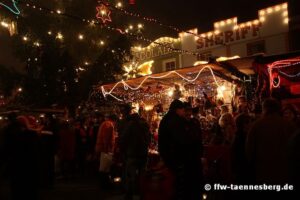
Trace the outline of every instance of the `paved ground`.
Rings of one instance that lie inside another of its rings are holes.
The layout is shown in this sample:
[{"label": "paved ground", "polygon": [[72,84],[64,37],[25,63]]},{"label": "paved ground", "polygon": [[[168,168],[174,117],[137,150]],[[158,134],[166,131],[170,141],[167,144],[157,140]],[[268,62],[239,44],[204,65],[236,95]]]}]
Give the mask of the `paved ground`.
[{"label": "paved ground", "polygon": [[[109,190],[105,190],[101,188],[97,179],[93,179],[89,178],[89,179],[78,178],[76,179],[67,181],[65,180],[57,180],[55,184],[54,188],[41,190],[39,194],[39,200],[122,200],[123,196],[119,186]],[[0,187],[0,200],[10,200],[10,195],[9,186],[7,181],[2,181]]]}]

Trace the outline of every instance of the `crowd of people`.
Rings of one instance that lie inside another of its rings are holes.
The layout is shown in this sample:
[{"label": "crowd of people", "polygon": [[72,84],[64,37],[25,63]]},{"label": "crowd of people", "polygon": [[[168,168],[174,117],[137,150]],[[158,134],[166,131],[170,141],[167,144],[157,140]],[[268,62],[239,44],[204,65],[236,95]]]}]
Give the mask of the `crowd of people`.
[{"label": "crowd of people", "polygon": [[235,109],[220,102],[213,107],[208,99],[185,102],[175,99],[170,105],[168,110],[163,116],[159,124],[147,120],[137,113],[133,113],[130,105],[120,105],[120,112],[107,115],[98,113],[86,117],[78,116],[75,120],[54,118],[51,114],[39,119],[30,116],[11,114],[1,129],[1,156],[10,173],[12,197],[17,200],[26,197],[33,200],[37,198],[37,191],[41,186],[51,187],[58,178],[71,180],[77,176],[98,176],[103,189],[110,189],[113,185],[113,177],[118,171],[125,195],[124,199],[132,199],[136,194],[146,199],[146,194],[140,193],[144,183],[140,182],[141,178],[150,167],[149,157],[153,153],[160,158],[156,164],[164,167],[169,172],[172,186],[172,198],[189,200],[201,199],[204,191],[203,183],[232,183],[247,184],[252,183],[283,184],[287,183],[296,184],[300,180],[299,173],[299,114],[291,104],[282,108],[280,102],[274,99],[267,99],[261,104],[261,109],[251,106],[245,97],[241,96],[238,101]]}]

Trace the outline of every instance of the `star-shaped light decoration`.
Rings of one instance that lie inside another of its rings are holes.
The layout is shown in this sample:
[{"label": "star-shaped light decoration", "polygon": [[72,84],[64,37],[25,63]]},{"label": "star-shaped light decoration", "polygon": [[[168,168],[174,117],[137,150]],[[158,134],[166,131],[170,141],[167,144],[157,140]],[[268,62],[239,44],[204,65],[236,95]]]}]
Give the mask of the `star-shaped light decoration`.
[{"label": "star-shaped light decoration", "polygon": [[101,6],[96,7],[97,12],[96,17],[97,19],[101,19],[102,21],[102,23],[110,22],[112,21],[110,16],[111,12],[108,7],[104,4],[103,3],[99,5]]},{"label": "star-shaped light decoration", "polygon": [[123,76],[127,79],[139,77],[137,76],[143,76],[152,74],[152,70],[151,69],[154,62],[153,60],[152,60],[139,65],[138,63],[132,62],[132,63],[128,65],[124,65],[123,68],[125,72]]},{"label": "star-shaped light decoration", "polygon": [[2,3],[4,2],[0,2],[0,7],[2,6],[10,11],[16,15],[19,15],[20,13],[20,11],[18,7],[17,6],[17,1],[15,0],[11,0],[12,4],[13,5],[9,5]]}]

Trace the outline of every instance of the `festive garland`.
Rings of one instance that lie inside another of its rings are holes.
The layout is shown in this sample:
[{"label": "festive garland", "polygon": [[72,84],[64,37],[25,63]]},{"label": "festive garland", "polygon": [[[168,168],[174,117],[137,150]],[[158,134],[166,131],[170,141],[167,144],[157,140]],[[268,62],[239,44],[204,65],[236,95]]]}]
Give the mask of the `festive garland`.
[{"label": "festive garland", "polygon": [[19,15],[20,14],[20,10],[19,9],[17,6],[17,1],[15,0],[10,1],[12,2],[12,5],[10,6],[5,4],[1,2],[0,1],[0,6],[2,6],[7,9],[11,12],[16,15]]},{"label": "festive garland", "polygon": [[110,91],[106,91],[104,87],[105,86],[101,86],[101,90],[104,97],[107,97],[108,95],[119,101],[124,101],[112,94],[115,89],[121,84],[123,85],[124,90],[126,90],[127,92],[128,89],[136,91],[137,90],[139,90],[148,79],[162,79],[174,74],[186,81],[191,83],[196,81],[204,70],[206,69],[210,71],[210,72],[213,77],[214,81],[219,88],[220,86],[212,69],[210,66],[206,66],[202,68],[201,68],[197,74],[195,78],[191,79],[185,77],[176,71],[171,71],[164,75],[160,76],[156,76],[150,75],[151,76],[146,76],[137,87],[132,87],[125,82],[127,81],[122,80],[118,82],[114,85]]}]

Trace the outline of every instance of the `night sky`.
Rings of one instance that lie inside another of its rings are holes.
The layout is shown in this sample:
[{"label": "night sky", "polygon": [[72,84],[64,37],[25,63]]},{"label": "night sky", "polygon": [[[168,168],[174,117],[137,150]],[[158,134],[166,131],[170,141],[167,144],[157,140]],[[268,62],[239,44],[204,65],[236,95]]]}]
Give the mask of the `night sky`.
[{"label": "night sky", "polygon": [[[186,30],[194,28],[198,28],[199,32],[206,32],[212,30],[214,22],[233,17],[238,15],[238,21],[239,23],[257,18],[257,10],[285,2],[284,0],[228,0],[216,1],[210,0],[206,1],[202,0],[135,0],[135,5],[129,5],[125,7],[125,9],[146,16],[158,19],[163,23],[168,25],[172,25],[181,29]],[[168,36],[178,37],[178,33],[167,28],[163,28],[158,25],[155,25],[133,17],[127,17],[128,21],[128,24],[141,22],[145,25],[144,32],[144,36],[153,40],[159,37]],[[0,35],[0,63],[9,66],[16,65],[15,60],[11,54],[10,41],[8,35],[3,32],[3,28],[1,26]],[[126,2],[130,0],[122,0]]]},{"label": "night sky", "polygon": [[[233,17],[238,16],[239,23],[257,18],[258,10],[281,3],[287,2],[283,0],[211,0],[203,1],[205,0],[135,0],[135,5],[130,6],[131,10],[135,11],[149,17],[153,17],[161,20],[165,24],[172,25],[185,30],[186,30],[198,27],[199,32],[206,32],[212,30],[214,22]],[[145,36],[150,37],[154,39],[160,36],[165,36],[166,34],[176,36],[175,32],[168,29],[162,29],[158,26],[145,25]]]}]

